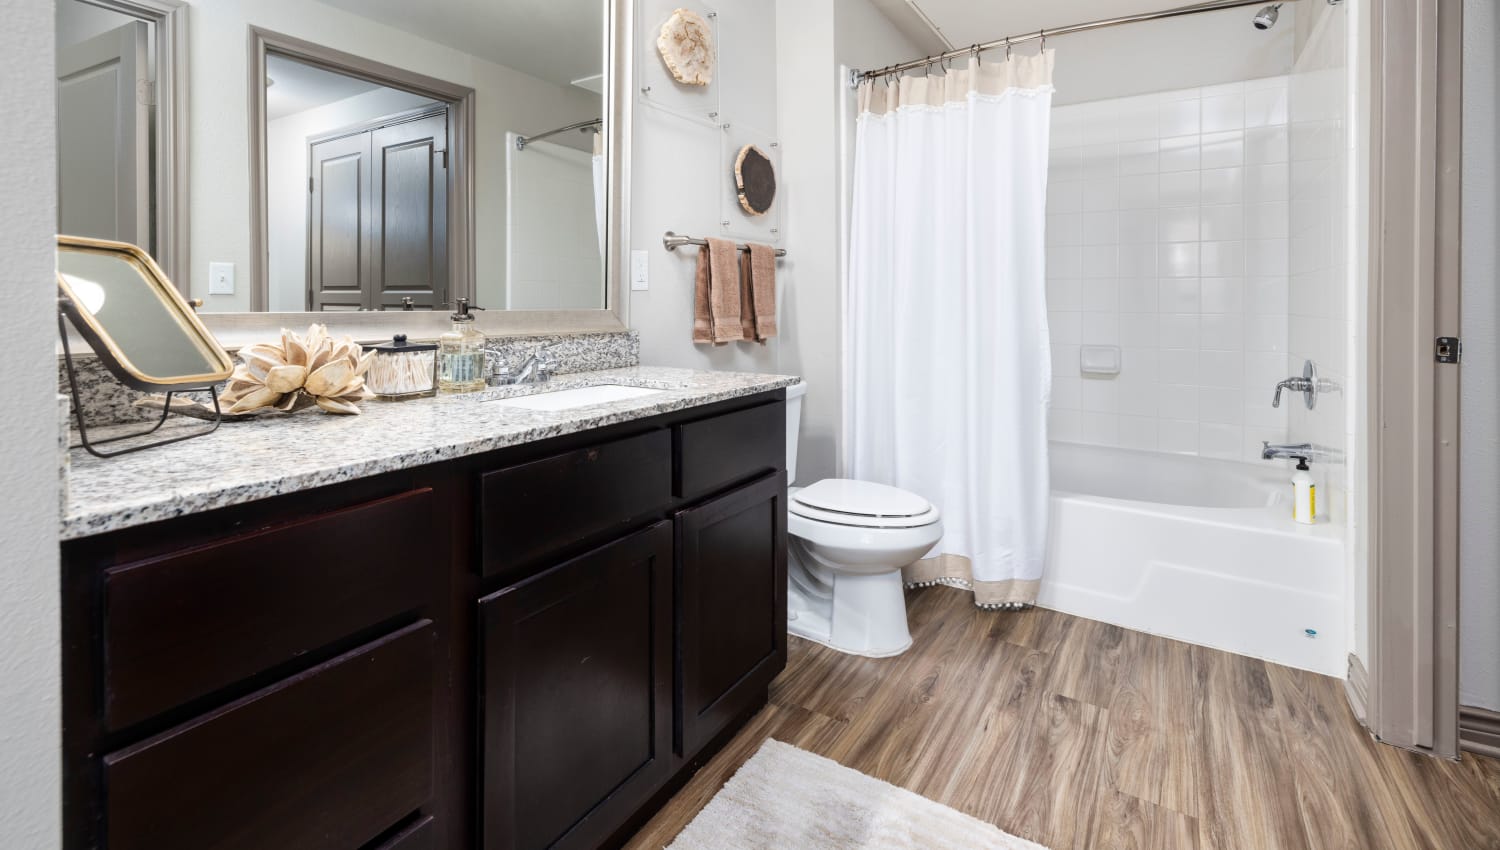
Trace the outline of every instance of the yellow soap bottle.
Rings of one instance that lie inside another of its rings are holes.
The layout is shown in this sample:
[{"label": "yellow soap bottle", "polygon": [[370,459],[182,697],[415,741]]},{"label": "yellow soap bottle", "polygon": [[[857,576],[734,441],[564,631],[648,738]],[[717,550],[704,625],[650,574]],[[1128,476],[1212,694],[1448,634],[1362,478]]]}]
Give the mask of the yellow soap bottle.
[{"label": "yellow soap bottle", "polygon": [[483,390],[486,386],[484,371],[486,360],[484,348],[486,336],[474,326],[475,317],[470,309],[483,309],[470,306],[467,299],[461,298],[457,300],[457,311],[450,316],[453,323],[451,330],[440,337],[438,343],[438,392],[444,394],[456,394]]}]

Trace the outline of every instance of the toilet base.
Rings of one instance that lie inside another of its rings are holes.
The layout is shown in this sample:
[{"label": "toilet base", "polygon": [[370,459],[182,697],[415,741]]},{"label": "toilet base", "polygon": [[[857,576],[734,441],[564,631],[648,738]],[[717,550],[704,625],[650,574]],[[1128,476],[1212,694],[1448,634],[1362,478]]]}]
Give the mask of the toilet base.
[{"label": "toilet base", "polygon": [[[788,631],[792,634],[820,643],[838,651],[868,657],[889,657],[901,654],[911,646],[912,641],[907,624],[904,594],[900,570],[872,574],[834,573],[832,587],[822,586],[807,593],[793,581],[788,588]],[[823,584],[803,570],[798,579]]]}]

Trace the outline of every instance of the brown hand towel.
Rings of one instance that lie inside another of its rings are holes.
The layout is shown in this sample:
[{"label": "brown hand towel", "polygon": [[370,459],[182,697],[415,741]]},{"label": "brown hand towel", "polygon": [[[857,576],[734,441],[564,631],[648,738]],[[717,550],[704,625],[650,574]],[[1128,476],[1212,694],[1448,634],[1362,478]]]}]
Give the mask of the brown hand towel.
[{"label": "brown hand towel", "polygon": [[753,287],[752,264],[752,258],[749,251],[743,251],[739,254],[741,289],[740,308],[742,335],[743,340],[757,340]]},{"label": "brown hand towel", "polygon": [[777,335],[776,314],[776,266],[775,249],[765,244],[750,243],[748,247],[745,280],[745,285],[751,289],[751,300],[753,304],[753,338],[763,342]]},{"label": "brown hand towel", "polygon": [[710,297],[709,301],[713,342],[720,343],[743,339],[744,335],[740,314],[741,300],[741,284],[737,244],[732,241],[708,237],[710,265]]},{"label": "brown hand towel", "polygon": [[713,344],[713,325],[710,304],[710,292],[711,268],[709,247],[700,248],[694,286],[694,310],[692,340],[695,344]]}]

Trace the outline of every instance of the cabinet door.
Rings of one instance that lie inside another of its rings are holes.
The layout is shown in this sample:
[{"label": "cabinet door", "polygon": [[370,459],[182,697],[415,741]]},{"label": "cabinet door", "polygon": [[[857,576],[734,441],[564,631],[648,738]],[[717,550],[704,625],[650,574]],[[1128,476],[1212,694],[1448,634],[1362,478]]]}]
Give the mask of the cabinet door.
[{"label": "cabinet door", "polygon": [[487,850],[594,847],[605,840],[655,792],[670,775],[672,548],[671,523],[661,522],[480,600],[482,763],[480,788],[483,846]]},{"label": "cabinet door", "polygon": [[763,699],[769,683],[786,665],[786,479],[784,471],[680,514],[676,517],[678,598],[681,623],[677,660],[676,748],[682,756],[691,757],[736,718]]}]

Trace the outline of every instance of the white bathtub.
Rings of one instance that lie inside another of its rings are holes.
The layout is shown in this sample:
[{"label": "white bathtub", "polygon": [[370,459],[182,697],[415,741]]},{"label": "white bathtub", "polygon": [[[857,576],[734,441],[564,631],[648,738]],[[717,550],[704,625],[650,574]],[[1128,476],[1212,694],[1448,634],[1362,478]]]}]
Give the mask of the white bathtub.
[{"label": "white bathtub", "polygon": [[1330,525],[1304,526],[1291,520],[1289,472],[1279,463],[1256,464],[1068,443],[1051,443],[1052,492],[1048,557],[1038,602],[1042,606],[1130,628],[1340,677],[1346,669],[1343,543],[1338,530]]}]

